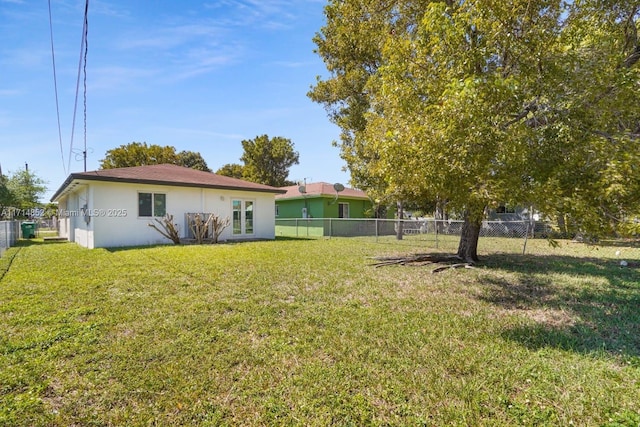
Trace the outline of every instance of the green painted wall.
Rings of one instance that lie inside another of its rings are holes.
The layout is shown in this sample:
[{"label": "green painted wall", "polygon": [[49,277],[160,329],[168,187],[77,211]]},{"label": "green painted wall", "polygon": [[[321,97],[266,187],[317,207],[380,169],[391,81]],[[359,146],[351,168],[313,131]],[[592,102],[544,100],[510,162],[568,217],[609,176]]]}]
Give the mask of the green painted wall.
[{"label": "green painted wall", "polygon": [[335,199],[331,199],[325,203],[325,213],[327,218],[339,218],[339,204],[343,203],[347,203],[349,206],[349,213],[348,218],[365,218],[365,212],[367,209],[372,210],[372,204],[369,200],[349,199],[341,199],[341,198],[334,202]]},{"label": "green painted wall", "polygon": [[309,198],[305,200],[301,199],[293,199],[278,201],[276,201],[276,206],[278,206],[278,213],[277,218],[302,218],[302,212],[304,207],[306,207],[309,216],[317,218],[322,218],[323,210],[323,206],[322,199],[313,198]]},{"label": "green painted wall", "polygon": [[340,203],[349,203],[349,218],[365,218],[365,212],[372,209],[372,204],[369,200],[341,198],[334,202],[335,198],[329,197],[309,197],[304,199],[275,200],[278,207],[278,214],[277,218],[302,218],[302,209],[306,206],[308,215],[310,218],[338,218],[339,208]]}]

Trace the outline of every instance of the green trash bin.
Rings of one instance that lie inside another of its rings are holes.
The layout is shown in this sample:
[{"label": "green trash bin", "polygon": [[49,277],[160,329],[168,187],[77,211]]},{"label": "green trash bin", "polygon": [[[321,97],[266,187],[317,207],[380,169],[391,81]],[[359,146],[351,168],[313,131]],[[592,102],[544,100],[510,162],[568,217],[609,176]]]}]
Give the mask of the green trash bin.
[{"label": "green trash bin", "polygon": [[35,238],[36,228],[36,223],[34,222],[22,222],[21,225],[22,237],[26,239]]}]

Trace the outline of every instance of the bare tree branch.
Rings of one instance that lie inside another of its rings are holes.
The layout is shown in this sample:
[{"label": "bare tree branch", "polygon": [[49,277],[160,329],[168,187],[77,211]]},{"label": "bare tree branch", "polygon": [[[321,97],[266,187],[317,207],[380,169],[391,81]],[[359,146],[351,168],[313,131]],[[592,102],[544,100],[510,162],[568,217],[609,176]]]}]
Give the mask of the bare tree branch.
[{"label": "bare tree branch", "polygon": [[161,229],[153,223],[148,223],[148,225],[160,233],[160,234],[169,239],[176,244],[181,244],[180,240],[179,231],[177,225],[173,223],[173,215],[168,214],[161,220],[154,218],[154,220],[160,225]]}]

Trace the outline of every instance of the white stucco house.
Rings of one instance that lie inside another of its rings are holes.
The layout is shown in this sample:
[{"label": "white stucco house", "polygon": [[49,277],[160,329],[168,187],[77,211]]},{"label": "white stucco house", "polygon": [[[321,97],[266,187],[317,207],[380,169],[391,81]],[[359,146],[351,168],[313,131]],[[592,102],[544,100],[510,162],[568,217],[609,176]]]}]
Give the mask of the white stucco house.
[{"label": "white stucco house", "polygon": [[190,231],[187,221],[187,213],[213,213],[222,218],[230,217],[232,224],[223,231],[220,240],[275,239],[275,195],[285,191],[274,187],[169,164],[154,165],[100,170],[71,174],[53,195],[50,201],[58,203],[60,236],[87,248],[134,246],[172,243],[147,224],[170,213],[184,238],[190,237]]}]

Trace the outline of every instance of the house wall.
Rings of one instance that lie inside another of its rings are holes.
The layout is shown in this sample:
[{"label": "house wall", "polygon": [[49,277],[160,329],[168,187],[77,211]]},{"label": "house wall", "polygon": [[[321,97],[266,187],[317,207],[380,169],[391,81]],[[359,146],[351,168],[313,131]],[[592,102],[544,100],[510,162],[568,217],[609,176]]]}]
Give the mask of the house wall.
[{"label": "house wall", "polygon": [[67,203],[68,199],[65,197],[58,202],[58,214],[56,215],[58,219],[58,234],[60,237],[64,237],[70,240],[69,237],[69,220],[65,217],[59,214],[67,209]]},{"label": "house wall", "polygon": [[90,220],[87,221],[88,217],[83,214],[83,208],[91,209],[92,198],[92,190],[89,185],[80,185],[71,193],[61,199],[58,206],[59,212],[59,224],[60,228],[59,235],[88,248],[94,248],[94,243],[93,234],[94,230]]},{"label": "house wall", "polygon": [[325,210],[327,217],[334,218],[338,218],[339,214],[339,203],[345,203],[349,204],[349,218],[365,218],[365,210],[372,210],[372,204],[369,200],[355,199],[348,199],[338,198],[338,200],[332,199],[327,200]]},{"label": "house wall", "polygon": [[279,213],[278,218],[282,219],[287,218],[302,218],[302,210],[306,205],[308,214],[310,218],[338,218],[339,208],[339,203],[349,203],[349,218],[364,218],[366,211],[372,209],[372,203],[368,200],[340,198],[334,202],[335,198],[323,197],[309,197],[305,199],[282,199],[277,201]]},{"label": "house wall", "polygon": [[325,214],[324,210],[325,204],[324,199],[317,197],[310,197],[305,199],[299,199],[281,200],[277,201],[279,214],[277,218],[303,218],[303,208],[307,207],[307,218],[324,218]]},{"label": "house wall", "polygon": [[503,213],[499,213],[494,209],[489,210],[487,217],[492,221],[521,221],[529,219],[529,209],[518,206],[513,209],[513,212]]},{"label": "house wall", "polygon": [[223,218],[232,216],[232,199],[251,200],[254,204],[254,233],[249,235],[232,235],[232,226],[226,227],[219,240],[244,239],[248,238],[271,239],[275,238],[275,211],[273,194],[253,192],[142,184],[99,182],[91,182],[85,187],[69,195],[64,202],[72,210],[75,206],[82,207],[85,202],[92,215],[87,225],[84,218],[76,217],[67,218],[69,232],[67,238],[89,248],[106,247],[139,246],[172,243],[147,224],[154,222],[152,217],[138,217],[138,192],[166,194],[166,212],[174,216],[174,221],[178,226],[181,237],[187,237],[188,229],[185,218],[185,213],[203,212],[216,214]]}]

